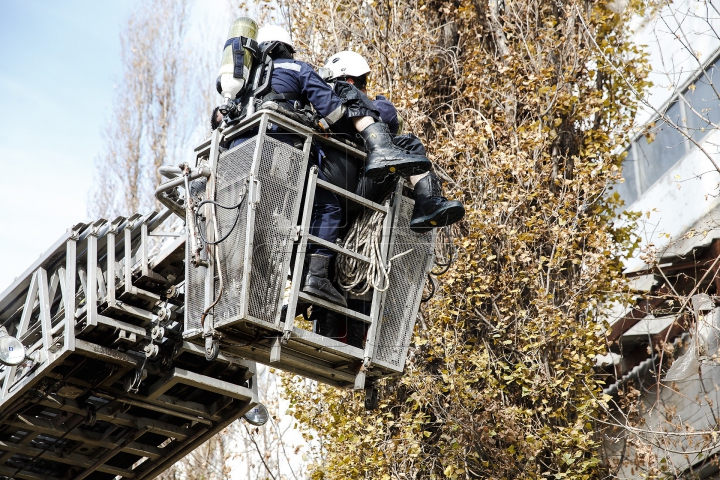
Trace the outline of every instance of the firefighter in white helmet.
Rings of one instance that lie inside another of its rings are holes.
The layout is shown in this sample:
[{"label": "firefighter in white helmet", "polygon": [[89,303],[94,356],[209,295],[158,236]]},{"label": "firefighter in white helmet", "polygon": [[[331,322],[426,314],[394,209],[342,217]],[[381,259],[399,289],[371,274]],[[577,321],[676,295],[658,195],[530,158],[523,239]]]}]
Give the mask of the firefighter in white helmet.
[{"label": "firefighter in white helmet", "polygon": [[266,52],[273,59],[274,65],[271,81],[272,90],[280,101],[284,98],[291,102],[310,103],[334,132],[355,135],[358,131],[365,142],[367,153],[365,172],[368,176],[381,180],[389,174],[398,173],[409,175],[425,173],[432,165],[424,155],[411,154],[394,145],[388,127],[381,122],[373,103],[363,94],[340,99],[309,64],[294,59],[294,46],[289,33],[281,27],[268,24],[259,30],[257,40],[261,51]]},{"label": "firefighter in white helmet", "polygon": [[[461,202],[449,200],[442,196],[441,181],[434,172],[430,171],[417,175],[409,175],[410,181],[414,187],[415,205],[410,226],[411,229],[421,233],[433,228],[450,225],[460,220],[464,215],[465,211]],[[323,73],[326,80],[339,83],[346,82],[353,85],[364,93],[370,68],[368,62],[360,54],[350,51],[342,51],[330,57],[325,64]],[[391,134],[396,135],[394,142],[406,150],[425,155],[424,147],[417,137],[411,134],[402,135],[403,122],[394,105],[383,96],[377,96],[373,104],[380,113],[381,120],[388,125]]]},{"label": "firefighter in white helmet", "polygon": [[[375,178],[381,178],[395,171],[415,174],[427,171],[431,165],[425,155],[410,153],[393,145],[387,125],[380,122],[379,114],[370,100],[364,95],[349,99],[339,97],[309,64],[294,59],[294,45],[289,32],[279,26],[267,25],[258,30],[257,43],[261,54],[271,58],[273,63],[272,73],[269,80],[271,91],[258,100],[262,102],[273,100],[293,108],[297,105],[311,105],[332,131],[354,135],[359,132],[365,141],[367,152],[366,166],[367,174]],[[314,243],[309,245],[307,259],[303,274],[302,291],[340,305],[346,305],[346,301],[333,285],[329,277],[329,269],[336,252]],[[319,188],[315,198],[310,230],[312,234],[334,244],[339,236],[343,210],[340,202],[333,193]],[[237,142],[247,140],[240,137]]]}]

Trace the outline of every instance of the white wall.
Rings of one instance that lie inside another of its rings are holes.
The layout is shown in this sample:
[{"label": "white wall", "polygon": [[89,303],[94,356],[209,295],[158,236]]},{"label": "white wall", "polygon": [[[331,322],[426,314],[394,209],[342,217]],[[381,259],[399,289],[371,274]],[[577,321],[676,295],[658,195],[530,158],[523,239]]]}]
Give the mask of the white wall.
[{"label": "white wall", "polygon": [[[633,38],[638,44],[646,45],[652,68],[650,79],[654,83],[643,101],[648,104],[641,109],[636,118],[638,129],[657,116],[654,110],[663,111],[676,95],[693,83],[697,74],[715,59],[720,51],[720,15],[704,2],[681,0],[664,7],[652,17],[638,20]],[[708,157],[692,144],[672,147],[688,150],[682,158],[626,209],[644,213],[637,232],[642,240],[641,247],[645,249],[652,244],[659,257],[664,256],[692,228],[715,235],[713,228],[720,224],[715,222],[714,210],[720,206],[720,175]],[[720,135],[713,131],[700,142],[716,163],[720,165]],[[636,257],[626,260],[626,271],[631,272],[647,268],[637,253]],[[716,75],[715,85],[720,92],[720,75]]]}]

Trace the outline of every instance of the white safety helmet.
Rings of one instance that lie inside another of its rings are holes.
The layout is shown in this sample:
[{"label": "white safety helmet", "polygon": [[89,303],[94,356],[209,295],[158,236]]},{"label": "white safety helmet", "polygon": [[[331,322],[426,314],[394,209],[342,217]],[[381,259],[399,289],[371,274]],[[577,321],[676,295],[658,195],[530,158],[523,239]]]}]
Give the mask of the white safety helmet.
[{"label": "white safety helmet", "polygon": [[349,51],[342,51],[330,57],[325,64],[324,68],[331,72],[328,80],[332,80],[343,77],[360,77],[370,72],[370,68],[363,56],[355,52]]},{"label": "white safety helmet", "polygon": [[260,44],[267,42],[280,42],[290,46],[294,50],[294,44],[288,31],[281,27],[276,25],[265,25],[259,29],[256,42]]}]

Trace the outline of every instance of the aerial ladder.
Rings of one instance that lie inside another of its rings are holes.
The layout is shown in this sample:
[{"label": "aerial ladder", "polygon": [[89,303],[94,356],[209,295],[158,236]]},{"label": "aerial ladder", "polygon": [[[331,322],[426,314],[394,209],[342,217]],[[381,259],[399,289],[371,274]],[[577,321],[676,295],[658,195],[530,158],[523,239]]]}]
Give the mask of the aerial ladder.
[{"label": "aerial ladder", "polygon": [[[268,420],[268,410],[258,401],[257,362],[333,386],[366,391],[366,408],[377,406],[377,381],[403,372],[426,280],[433,263],[436,232],[416,233],[409,229],[414,203],[410,186],[398,178],[389,196],[379,204],[320,179],[310,157],[312,145],[333,149],[362,164],[366,154],[353,142],[330,137],[273,102],[261,103],[256,111],[255,95],[267,90],[272,61],[258,55],[253,20],[240,18],[233,25],[224,51],[219,84],[225,99],[226,121],[194,149],[194,160],[177,167],[160,167],[164,180],[154,193],[163,210],[74,225],[0,295],[0,479],[152,479],[240,417],[258,427]],[[300,279],[309,243],[327,247],[352,264],[372,264],[383,271],[384,280],[360,292],[346,291],[349,309],[303,293]],[[372,233],[377,242],[370,256],[312,235],[309,230],[316,190],[328,190],[381,219]],[[308,309],[323,308],[346,320],[364,324],[364,342],[359,346],[317,334],[304,316]],[[230,149],[224,148],[241,135],[245,141]],[[246,91],[242,105],[233,101]],[[293,142],[277,140],[284,134]]]},{"label": "aerial ladder", "polygon": [[[369,409],[377,403],[376,381],[403,371],[425,281],[433,261],[435,232],[417,234],[408,229],[413,206],[410,188],[400,179],[385,202],[375,203],[322,180],[308,160],[312,143],[322,144],[362,161],[365,153],[355,144],[330,138],[272,108],[260,108],[234,124],[217,129],[195,149],[194,163],[161,169],[165,179],[155,192],[163,211],[76,224],[0,295],[0,478],[34,479],[152,479],[239,417],[260,426],[268,413],[258,400],[257,362],[341,388],[365,389]],[[307,246],[313,241],[359,262],[379,261],[390,268],[386,288],[373,288],[362,298],[369,307],[360,312],[302,293],[300,279]],[[383,216],[377,258],[373,259],[308,233],[315,190],[324,188]],[[316,334],[300,314],[307,306],[322,307],[367,325],[362,348]],[[292,146],[267,134],[270,127],[298,139]],[[236,137],[257,131],[256,135],[231,150],[221,148]]]}]

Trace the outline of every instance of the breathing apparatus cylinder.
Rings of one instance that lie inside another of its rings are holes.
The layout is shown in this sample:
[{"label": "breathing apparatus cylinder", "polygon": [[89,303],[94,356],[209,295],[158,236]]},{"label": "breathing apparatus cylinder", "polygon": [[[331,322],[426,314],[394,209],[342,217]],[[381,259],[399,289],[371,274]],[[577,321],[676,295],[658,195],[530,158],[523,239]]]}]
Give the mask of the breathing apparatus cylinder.
[{"label": "breathing apparatus cylinder", "polygon": [[235,106],[233,101],[236,97],[249,82],[253,59],[252,53],[243,45],[245,39],[256,40],[258,29],[257,23],[253,19],[246,17],[241,17],[235,20],[228,33],[228,39],[224,48],[217,83],[217,89],[224,99],[224,104],[220,109],[224,116]]}]

